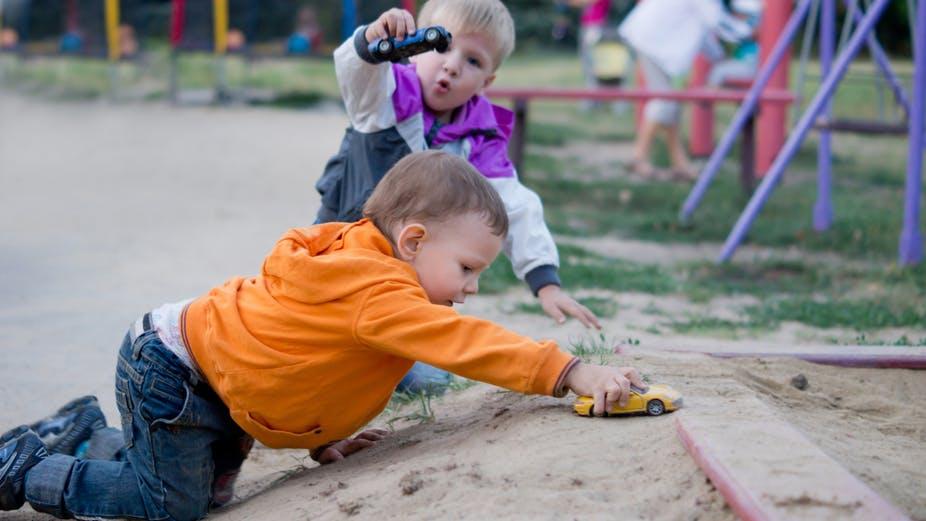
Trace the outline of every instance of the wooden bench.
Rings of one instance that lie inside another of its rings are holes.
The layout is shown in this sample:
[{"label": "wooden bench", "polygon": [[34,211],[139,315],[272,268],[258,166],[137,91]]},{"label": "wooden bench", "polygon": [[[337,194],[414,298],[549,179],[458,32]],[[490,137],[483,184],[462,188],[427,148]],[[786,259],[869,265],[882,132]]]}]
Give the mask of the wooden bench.
[{"label": "wooden bench", "polygon": [[[525,140],[528,121],[528,106],[530,101],[536,99],[563,100],[619,101],[645,101],[651,99],[659,99],[707,104],[726,103],[741,103],[746,97],[748,91],[740,90],[705,88],[697,88],[682,90],[658,91],[636,88],[542,88],[492,87],[485,94],[491,98],[512,100],[512,106],[515,116],[515,126],[510,145],[511,159],[520,171],[523,164]],[[751,193],[754,182],[754,164],[755,150],[754,113],[743,127],[740,156],[741,168],[741,181],[745,192]],[[760,95],[761,103],[790,104],[796,99],[791,91],[768,89]]]}]

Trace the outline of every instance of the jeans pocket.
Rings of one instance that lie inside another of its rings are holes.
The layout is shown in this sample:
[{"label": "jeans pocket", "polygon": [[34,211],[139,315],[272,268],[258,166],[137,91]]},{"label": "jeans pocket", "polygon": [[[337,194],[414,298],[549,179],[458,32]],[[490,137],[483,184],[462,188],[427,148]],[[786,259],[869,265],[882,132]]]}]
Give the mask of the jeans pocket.
[{"label": "jeans pocket", "polygon": [[144,388],[144,396],[140,408],[142,417],[152,428],[189,423],[183,419],[189,415],[187,404],[189,397],[189,388],[184,380],[168,373],[162,373],[158,371],[151,371],[147,376]]},{"label": "jeans pocket", "polygon": [[116,381],[115,397],[120,416],[123,437],[126,448],[130,448],[134,445],[133,422],[133,412],[128,390],[128,380],[124,378],[117,376]]}]

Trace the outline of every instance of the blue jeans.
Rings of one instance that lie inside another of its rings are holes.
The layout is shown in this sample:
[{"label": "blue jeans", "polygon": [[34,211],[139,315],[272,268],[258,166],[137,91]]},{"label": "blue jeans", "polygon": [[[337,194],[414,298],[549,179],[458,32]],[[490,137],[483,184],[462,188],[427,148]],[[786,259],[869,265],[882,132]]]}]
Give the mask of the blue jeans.
[{"label": "blue jeans", "polygon": [[126,336],[120,350],[116,372],[116,399],[121,418],[124,448],[122,461],[82,459],[60,454],[50,456],[31,469],[26,475],[25,492],[27,501],[37,510],[61,517],[81,517],[157,519],[200,519],[207,514],[210,504],[214,477],[231,468],[239,468],[246,455],[241,453],[241,440],[247,436],[231,419],[227,408],[210,388],[165,347],[153,330],[146,330],[135,339],[131,330]]},{"label": "blue jeans", "polygon": [[452,376],[449,372],[420,362],[416,362],[413,366],[397,386],[396,391],[412,394],[424,393],[434,395],[442,395],[446,390],[452,380]]}]

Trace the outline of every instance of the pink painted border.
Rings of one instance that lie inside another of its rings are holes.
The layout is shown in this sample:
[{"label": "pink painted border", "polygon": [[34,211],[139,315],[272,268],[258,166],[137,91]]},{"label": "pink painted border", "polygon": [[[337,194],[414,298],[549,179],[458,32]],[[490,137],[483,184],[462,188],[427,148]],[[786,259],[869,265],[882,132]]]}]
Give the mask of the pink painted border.
[{"label": "pink painted border", "polygon": [[770,352],[760,353],[726,352],[706,352],[711,356],[721,358],[754,357],[791,357],[815,363],[848,367],[887,368],[926,369],[926,356],[920,355],[843,355],[812,353],[774,353]]},{"label": "pink painted border", "polygon": [[882,368],[926,369],[926,355],[903,355],[891,354],[887,355],[867,354],[840,354],[793,352],[744,352],[740,351],[728,352],[718,352],[678,349],[645,349],[633,348],[623,345],[619,345],[614,348],[614,354],[626,355],[641,354],[650,351],[697,354],[702,354],[718,358],[758,358],[789,357],[803,360],[814,363],[847,367]]},{"label": "pink painted border", "polygon": [[677,431],[682,443],[689,454],[720,492],[739,518],[745,521],[763,521],[773,519],[770,513],[764,511],[756,499],[740,483],[736,481],[725,467],[717,461],[703,442],[699,442],[687,429],[680,416],[676,420]]},{"label": "pink painted border", "polygon": [[[720,492],[736,514],[745,521],[778,519],[775,514],[764,509],[751,492],[734,478],[726,467],[715,458],[712,450],[706,442],[697,440],[684,423],[683,416],[678,416],[675,421],[678,435],[685,449]],[[877,519],[885,521],[893,520],[900,521],[910,521],[909,517],[895,506],[886,500],[866,484],[850,473],[858,497],[864,500],[878,515]]]}]

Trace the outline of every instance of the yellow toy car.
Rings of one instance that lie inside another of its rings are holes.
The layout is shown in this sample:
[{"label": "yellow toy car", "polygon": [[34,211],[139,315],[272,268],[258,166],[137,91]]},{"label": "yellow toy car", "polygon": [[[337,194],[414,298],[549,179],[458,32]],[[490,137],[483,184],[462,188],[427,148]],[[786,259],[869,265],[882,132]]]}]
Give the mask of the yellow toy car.
[{"label": "yellow toy car", "polygon": [[[682,406],[683,401],[680,393],[667,385],[661,384],[655,384],[643,389],[631,385],[631,393],[626,406],[622,407],[615,403],[610,410],[605,412],[604,416],[643,413],[653,416],[657,416],[667,412],[675,411]],[[589,396],[578,396],[574,404],[574,410],[578,415],[590,417],[594,416],[593,410],[594,402],[593,398]]]}]

